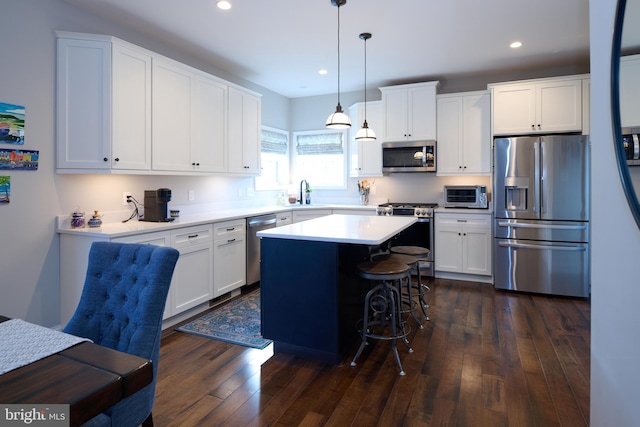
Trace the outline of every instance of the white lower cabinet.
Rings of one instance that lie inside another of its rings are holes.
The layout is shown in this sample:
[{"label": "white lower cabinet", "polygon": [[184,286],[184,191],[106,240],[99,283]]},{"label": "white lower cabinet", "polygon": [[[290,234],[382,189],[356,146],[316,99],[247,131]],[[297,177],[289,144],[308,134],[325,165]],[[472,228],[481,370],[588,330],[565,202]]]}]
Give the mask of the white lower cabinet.
[{"label": "white lower cabinet", "polygon": [[491,267],[491,214],[451,214],[438,212],[435,216],[435,271],[490,276],[492,272]]},{"label": "white lower cabinet", "polygon": [[298,210],[293,210],[293,223],[300,222],[324,216],[331,215],[333,210],[329,209],[311,209],[303,208]]},{"label": "white lower cabinet", "polygon": [[208,301],[213,298],[213,248],[212,225],[204,225],[178,229],[171,232],[171,246],[180,251],[180,256],[174,271],[170,295],[170,309],[169,316],[173,316]]},{"label": "white lower cabinet", "polygon": [[217,297],[240,287],[246,284],[246,233],[245,218],[217,223],[213,224],[214,236],[213,266],[214,272],[214,287],[213,296]]},{"label": "white lower cabinet", "polygon": [[276,226],[281,226],[291,224],[293,221],[292,215],[292,211],[286,211],[284,212],[279,212],[277,213]]}]

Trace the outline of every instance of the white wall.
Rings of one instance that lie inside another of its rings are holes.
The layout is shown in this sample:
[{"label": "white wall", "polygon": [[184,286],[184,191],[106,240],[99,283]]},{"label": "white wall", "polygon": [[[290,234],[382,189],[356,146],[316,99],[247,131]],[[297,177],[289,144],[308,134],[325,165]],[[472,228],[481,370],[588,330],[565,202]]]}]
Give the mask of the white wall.
[{"label": "white wall", "polygon": [[[16,148],[41,151],[38,171],[0,171],[0,175],[9,175],[11,179],[11,203],[0,207],[0,314],[24,319],[47,326],[59,325],[59,245],[54,222],[55,215],[68,214],[77,206],[88,212],[95,210],[106,212],[122,211],[122,192],[129,191],[142,202],[144,189],[168,187],[174,191],[172,204],[190,209],[209,204],[222,207],[242,203],[261,203],[261,195],[247,190],[253,188],[253,178],[74,175],[55,175],[54,141],[55,129],[55,30],[110,34],[183,62],[244,86],[263,94],[263,124],[286,129],[290,126],[289,99],[224,73],[203,58],[165,43],[148,39],[141,35],[88,15],[60,0],[1,0],[0,14],[3,18],[0,28],[0,56],[3,60],[0,75],[0,102],[26,106],[25,144]],[[188,202],[187,195],[192,188],[196,193],[196,202]],[[265,195],[275,202],[275,193]],[[118,220],[127,217],[120,212]]]},{"label": "white wall", "polygon": [[638,266],[640,258],[640,233],[628,209],[617,171],[611,126],[610,79],[610,69],[611,41],[615,3],[610,0],[590,0],[591,85],[592,197],[592,233],[591,378],[591,411],[590,420],[592,426],[630,427],[640,425],[640,408],[638,404],[640,377],[640,343],[638,328],[640,324]]}]

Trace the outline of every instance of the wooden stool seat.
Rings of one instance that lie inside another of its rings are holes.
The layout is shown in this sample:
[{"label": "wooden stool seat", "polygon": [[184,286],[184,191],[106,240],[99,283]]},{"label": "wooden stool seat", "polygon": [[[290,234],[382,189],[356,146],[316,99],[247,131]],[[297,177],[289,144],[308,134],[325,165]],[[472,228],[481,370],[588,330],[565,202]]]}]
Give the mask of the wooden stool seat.
[{"label": "wooden stool seat", "polygon": [[408,265],[400,261],[396,261],[388,259],[379,260],[370,262],[365,262],[358,264],[357,268],[362,278],[377,280],[398,280],[405,277],[410,269]]},{"label": "wooden stool seat", "polygon": [[390,248],[392,253],[409,255],[414,256],[418,258],[425,258],[430,254],[430,250],[426,248],[418,246],[395,246]]}]

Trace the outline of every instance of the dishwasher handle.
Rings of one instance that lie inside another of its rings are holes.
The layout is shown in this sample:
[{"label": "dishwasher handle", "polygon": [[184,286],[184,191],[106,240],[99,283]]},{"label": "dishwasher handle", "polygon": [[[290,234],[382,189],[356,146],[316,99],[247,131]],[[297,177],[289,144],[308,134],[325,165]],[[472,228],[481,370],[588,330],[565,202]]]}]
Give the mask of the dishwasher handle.
[{"label": "dishwasher handle", "polygon": [[248,224],[249,227],[252,228],[260,227],[269,225],[274,224],[276,224],[277,220],[276,217],[271,217],[273,218],[263,219],[258,218],[254,219],[249,219]]}]

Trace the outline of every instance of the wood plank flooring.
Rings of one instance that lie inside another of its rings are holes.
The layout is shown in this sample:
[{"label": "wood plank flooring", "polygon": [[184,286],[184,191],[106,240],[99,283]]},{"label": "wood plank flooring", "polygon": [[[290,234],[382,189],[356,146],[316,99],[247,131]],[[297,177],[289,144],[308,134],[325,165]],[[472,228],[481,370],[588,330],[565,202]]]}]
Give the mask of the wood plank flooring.
[{"label": "wood plank flooring", "polygon": [[589,426],[590,306],[589,300],[502,292],[487,284],[437,279],[431,281],[429,320],[421,331],[414,327],[409,339],[414,352],[408,354],[404,346],[398,345],[406,376],[400,377],[388,342],[376,342],[366,348],[355,367],[349,365],[350,359],[339,366],[327,365],[282,354],[273,355],[272,345],[260,351],[178,332],[169,332],[163,337],[153,415],[156,426],[337,426],[519,426]]}]

